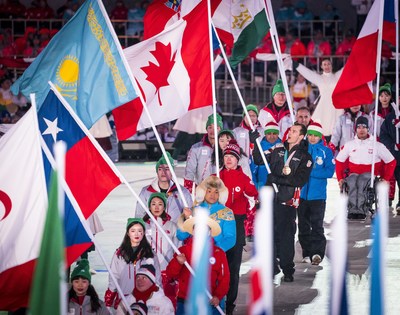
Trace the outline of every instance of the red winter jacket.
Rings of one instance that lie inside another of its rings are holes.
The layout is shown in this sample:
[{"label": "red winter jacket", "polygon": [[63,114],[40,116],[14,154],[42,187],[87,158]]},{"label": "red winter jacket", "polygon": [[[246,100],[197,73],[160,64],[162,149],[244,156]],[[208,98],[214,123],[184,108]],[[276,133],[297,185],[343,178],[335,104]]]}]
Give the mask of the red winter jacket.
[{"label": "red winter jacket", "polygon": [[[212,243],[212,257],[210,257],[211,277],[211,292],[212,296],[215,296],[220,300],[226,295],[229,289],[230,273],[225,252],[220,248],[214,245],[213,239],[209,239]],[[178,280],[179,284],[178,294],[178,298],[186,299],[188,292],[190,279],[193,278],[185,265],[179,263],[176,257],[176,252],[169,263],[166,270],[167,276]],[[182,254],[185,254],[188,263],[191,265],[193,239],[191,236],[185,245],[179,248]]]},{"label": "red winter jacket", "polygon": [[234,170],[229,170],[224,167],[220,173],[220,178],[224,183],[228,190],[228,199],[225,205],[233,211],[235,215],[241,215],[246,214],[248,207],[248,198],[244,194],[250,197],[258,198],[258,192],[254,185],[251,181],[249,177],[245,175],[240,166]]}]

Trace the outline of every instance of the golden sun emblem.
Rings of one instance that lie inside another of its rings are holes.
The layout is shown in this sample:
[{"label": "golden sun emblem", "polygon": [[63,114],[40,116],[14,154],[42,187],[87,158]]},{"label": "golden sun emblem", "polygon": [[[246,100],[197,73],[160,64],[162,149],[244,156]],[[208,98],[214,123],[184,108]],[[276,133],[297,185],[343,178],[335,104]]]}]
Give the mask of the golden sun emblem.
[{"label": "golden sun emblem", "polygon": [[66,55],[61,61],[57,68],[56,79],[57,77],[57,88],[64,97],[71,98],[75,100],[77,99],[76,91],[77,93],[77,87],[79,75],[79,61],[77,57],[70,55]]}]

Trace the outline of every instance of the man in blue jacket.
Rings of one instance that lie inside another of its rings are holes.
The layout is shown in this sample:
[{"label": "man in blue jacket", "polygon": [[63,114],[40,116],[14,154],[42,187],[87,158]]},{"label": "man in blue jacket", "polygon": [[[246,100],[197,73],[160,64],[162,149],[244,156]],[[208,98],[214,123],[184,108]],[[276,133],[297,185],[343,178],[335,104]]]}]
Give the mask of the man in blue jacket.
[{"label": "man in blue jacket", "polygon": [[317,122],[311,122],[307,129],[308,151],[312,155],[313,167],[307,184],[301,189],[300,200],[300,204],[298,208],[298,224],[299,234],[298,232],[299,241],[302,247],[303,254],[303,258],[302,262],[310,262],[314,265],[319,265],[325,255],[326,241],[323,224],[326,206],[327,190],[327,179],[332,177],[335,170],[335,166],[332,151],[323,144],[322,135],[322,126]]}]

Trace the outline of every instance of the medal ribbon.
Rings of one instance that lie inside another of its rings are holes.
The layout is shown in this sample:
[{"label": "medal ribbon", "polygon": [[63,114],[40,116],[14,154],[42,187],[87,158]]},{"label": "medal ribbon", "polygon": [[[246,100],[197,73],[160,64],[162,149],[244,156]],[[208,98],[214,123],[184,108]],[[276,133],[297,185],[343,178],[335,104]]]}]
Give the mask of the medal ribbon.
[{"label": "medal ribbon", "polygon": [[290,163],[290,162],[294,155],[296,151],[296,150],[292,152],[290,156],[288,158],[288,152],[289,151],[285,150],[284,159],[284,164],[285,168],[286,166],[288,167]]}]

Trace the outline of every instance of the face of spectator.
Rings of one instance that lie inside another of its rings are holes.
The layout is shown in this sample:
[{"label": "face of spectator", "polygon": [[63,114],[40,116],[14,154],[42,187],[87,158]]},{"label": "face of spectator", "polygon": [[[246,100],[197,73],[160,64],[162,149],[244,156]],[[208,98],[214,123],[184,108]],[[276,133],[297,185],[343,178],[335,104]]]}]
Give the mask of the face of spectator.
[{"label": "face of spectator", "polygon": [[133,224],[129,229],[127,233],[130,239],[132,247],[133,246],[138,246],[142,240],[144,235],[144,231],[143,226],[139,223],[135,223],[137,224]]},{"label": "face of spectator", "polygon": [[11,81],[8,79],[7,79],[1,84],[1,88],[4,90],[6,90],[10,89],[11,85]]},{"label": "face of spectator", "polygon": [[305,82],[305,78],[299,73],[297,77],[297,82],[301,83]]},{"label": "face of spectator", "polygon": [[362,125],[358,125],[357,129],[356,130],[357,137],[362,140],[364,140],[368,138],[368,127]]},{"label": "face of spectator", "polygon": [[321,139],[321,138],[317,136],[312,134],[308,134],[307,137],[308,141],[310,144],[314,144],[318,143]]},{"label": "face of spectator", "polygon": [[226,169],[231,170],[236,169],[238,165],[238,161],[236,157],[230,154],[225,154],[224,157],[224,165]]},{"label": "face of spectator", "polygon": [[298,110],[296,114],[296,121],[301,124],[302,124],[306,127],[308,127],[311,118],[310,113],[306,110]]},{"label": "face of spectator", "polygon": [[165,209],[163,200],[157,197],[154,197],[151,201],[150,206],[150,210],[154,217],[158,217],[161,216]]},{"label": "face of spectator", "polygon": [[219,145],[222,151],[223,150],[224,150],[228,144],[231,139],[233,138],[226,134],[224,134],[219,137]]},{"label": "face of spectator", "polygon": [[321,68],[323,71],[323,72],[327,73],[331,73],[332,71],[332,65],[331,61],[327,60],[323,60],[321,64]]},{"label": "face of spectator", "polygon": [[379,98],[380,103],[381,101],[382,107],[384,107],[385,108],[389,106],[389,104],[391,97],[386,91],[384,91],[380,93]]},{"label": "face of spectator", "polygon": [[219,199],[219,192],[217,188],[208,188],[206,191],[206,193],[204,199],[208,204],[212,204],[216,203]]},{"label": "face of spectator", "polygon": [[[250,118],[251,121],[253,125],[257,122],[258,118],[256,113],[253,111],[248,111]],[[248,121],[246,114],[244,117],[245,124],[248,126],[250,126],[250,125]]]},{"label": "face of spectator", "polygon": [[282,107],[286,101],[286,97],[285,93],[281,92],[277,92],[273,97],[274,102],[276,106]]},{"label": "face of spectator", "polygon": [[274,132],[269,132],[265,134],[265,136],[266,140],[270,143],[274,143],[278,138],[279,134]]},{"label": "face of spectator", "polygon": [[301,126],[295,125],[291,127],[288,133],[288,135],[287,142],[292,145],[298,144],[304,137],[305,136],[301,135],[300,136]]},{"label": "face of spectator", "polygon": [[138,291],[143,292],[149,289],[153,284],[153,282],[145,275],[140,274],[136,276],[135,281],[135,285]]},{"label": "face of spectator", "polygon": [[77,296],[85,296],[87,292],[89,285],[89,280],[86,279],[81,277],[78,277],[72,281],[72,286]]},{"label": "face of spectator", "polygon": [[354,106],[350,107],[350,111],[353,113],[356,113],[360,111],[361,107],[361,105],[356,105],[358,106]]},{"label": "face of spectator", "polygon": [[157,172],[158,181],[161,182],[169,182],[169,181],[172,177],[171,172],[167,164],[163,164],[159,166]]}]

